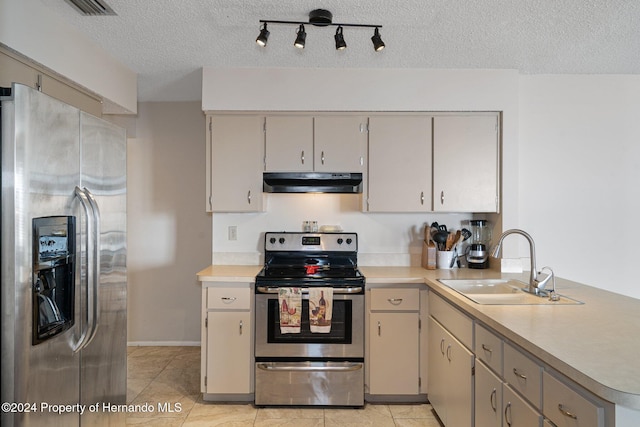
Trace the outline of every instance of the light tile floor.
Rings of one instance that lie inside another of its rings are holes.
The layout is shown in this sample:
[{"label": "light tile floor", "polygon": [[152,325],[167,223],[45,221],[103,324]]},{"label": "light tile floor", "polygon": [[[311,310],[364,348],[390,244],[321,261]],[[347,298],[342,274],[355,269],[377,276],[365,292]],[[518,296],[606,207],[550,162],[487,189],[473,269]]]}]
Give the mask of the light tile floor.
[{"label": "light tile floor", "polygon": [[251,426],[292,426],[299,427],[364,426],[441,427],[429,404],[399,405],[367,404],[364,409],[283,408],[257,408],[250,404],[220,404],[203,401],[200,391],[200,347],[128,347],[128,379],[127,402],[140,410],[127,413],[126,425],[181,427],[220,426],[238,427]]}]

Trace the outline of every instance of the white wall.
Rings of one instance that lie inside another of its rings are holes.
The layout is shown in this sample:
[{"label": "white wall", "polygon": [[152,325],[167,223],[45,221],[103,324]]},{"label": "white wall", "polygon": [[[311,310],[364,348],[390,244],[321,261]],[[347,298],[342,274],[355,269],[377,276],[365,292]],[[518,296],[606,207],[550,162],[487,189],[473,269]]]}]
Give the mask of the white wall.
[{"label": "white wall", "polygon": [[539,76],[520,76],[520,162],[518,199],[520,216],[519,227],[528,231],[535,239],[539,267],[550,265],[559,276],[640,299],[637,265],[637,230],[640,205],[640,75],[581,76],[575,75],[543,75]]},{"label": "white wall", "polygon": [[85,37],[53,13],[47,13],[47,9],[38,0],[0,0],[0,42],[65,77],[106,98],[102,113],[135,113],[137,106],[137,75],[103,50],[92,43]]},{"label": "white wall", "polygon": [[201,287],[196,278],[196,273],[210,264],[211,244],[211,216],[205,213],[202,202],[205,191],[205,119],[198,102],[178,102],[174,103],[140,103],[134,138],[128,141],[128,338],[129,344],[196,344],[200,342],[200,323]]}]

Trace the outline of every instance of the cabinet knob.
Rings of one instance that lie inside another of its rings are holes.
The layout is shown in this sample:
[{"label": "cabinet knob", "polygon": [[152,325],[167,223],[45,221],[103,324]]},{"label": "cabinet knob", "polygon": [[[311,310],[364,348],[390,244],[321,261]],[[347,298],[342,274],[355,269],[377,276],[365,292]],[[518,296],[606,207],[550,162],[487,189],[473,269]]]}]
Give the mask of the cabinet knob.
[{"label": "cabinet knob", "polygon": [[381,322],[379,321],[377,322],[378,330],[378,335],[381,336]]},{"label": "cabinet knob", "polygon": [[321,164],[324,165],[325,163],[325,158],[324,151],[322,151],[321,154]]},{"label": "cabinet knob", "polygon": [[421,192],[420,195],[420,199],[421,205],[424,205],[424,192]]},{"label": "cabinet knob", "polygon": [[445,198],[444,193],[444,191],[441,191],[440,200],[441,198],[441,205],[445,204],[444,203]]},{"label": "cabinet knob", "polygon": [[242,335],[243,333],[243,323],[242,319],[239,323],[239,334]]},{"label": "cabinet knob", "polygon": [[249,190],[247,194],[247,198],[248,204],[251,204],[251,190]]},{"label": "cabinet knob", "polygon": [[305,165],[304,164],[305,160],[305,154],[304,149],[301,153],[301,164]]}]

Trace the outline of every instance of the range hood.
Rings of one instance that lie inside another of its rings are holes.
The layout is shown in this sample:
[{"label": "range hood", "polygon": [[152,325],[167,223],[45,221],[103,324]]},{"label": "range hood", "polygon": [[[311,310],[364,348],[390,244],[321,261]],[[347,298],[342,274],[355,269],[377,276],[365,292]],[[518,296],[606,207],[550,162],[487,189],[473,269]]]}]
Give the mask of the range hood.
[{"label": "range hood", "polygon": [[349,193],[353,194],[362,193],[362,173],[341,173],[319,172],[265,172],[263,175],[263,192],[270,193]]}]

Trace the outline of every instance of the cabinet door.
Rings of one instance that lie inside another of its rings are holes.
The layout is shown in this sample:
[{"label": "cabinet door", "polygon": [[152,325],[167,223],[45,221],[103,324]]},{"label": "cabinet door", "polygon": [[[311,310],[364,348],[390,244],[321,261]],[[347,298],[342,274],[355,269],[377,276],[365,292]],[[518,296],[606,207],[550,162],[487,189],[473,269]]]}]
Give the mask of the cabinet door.
[{"label": "cabinet door", "polygon": [[487,367],[476,358],[475,395],[475,425],[485,427],[502,427],[502,381]]},{"label": "cabinet door", "polygon": [[313,116],[272,116],[266,117],[265,170],[272,172],[288,172],[313,171]]},{"label": "cabinet door", "polygon": [[439,116],[434,118],[433,140],[434,150],[434,159],[433,166],[434,210],[446,212],[498,212],[498,172],[499,124],[497,114],[485,115]]},{"label": "cabinet door", "polygon": [[421,212],[430,211],[432,207],[432,159],[431,130],[432,118],[428,116],[381,116],[369,118],[369,161],[367,210],[371,212]]},{"label": "cabinet door", "polygon": [[455,426],[469,426],[473,425],[473,379],[472,372],[475,358],[473,354],[457,340],[451,338],[447,346],[446,353],[449,364],[447,378],[448,382],[447,393],[447,425],[452,427]]},{"label": "cabinet door", "polygon": [[543,416],[513,391],[508,385],[504,385],[503,390],[504,424],[509,427],[541,427]]},{"label": "cabinet door", "polygon": [[249,311],[208,312],[207,341],[207,371],[206,393],[233,394],[242,394],[251,393],[251,377],[253,370],[251,359],[251,317]]},{"label": "cabinet door", "polygon": [[370,394],[398,395],[419,395],[419,313],[371,313],[369,333],[370,345]]},{"label": "cabinet door", "polygon": [[314,120],[314,159],[315,171],[326,172],[364,172],[366,163],[367,127],[367,118],[359,116],[316,116]]},{"label": "cabinet door", "polygon": [[448,363],[446,359],[446,346],[448,335],[442,326],[437,322],[433,318],[429,317],[428,322],[428,380],[428,384],[427,388],[429,401],[443,423],[447,424],[446,417],[446,390],[449,379],[447,373]]},{"label": "cabinet door", "polygon": [[262,176],[264,156],[264,135],[263,128],[264,118],[260,116],[245,116],[221,115],[219,116],[210,116],[208,124],[211,158],[208,170],[210,180],[208,186],[210,190],[208,204],[213,212],[251,212],[262,211],[263,207],[262,198]]}]

